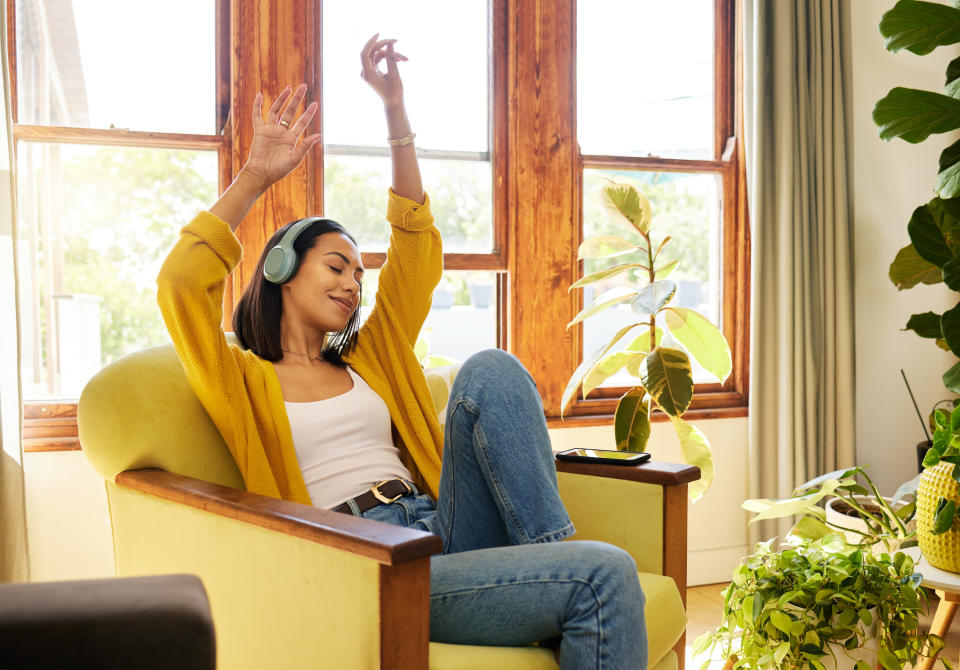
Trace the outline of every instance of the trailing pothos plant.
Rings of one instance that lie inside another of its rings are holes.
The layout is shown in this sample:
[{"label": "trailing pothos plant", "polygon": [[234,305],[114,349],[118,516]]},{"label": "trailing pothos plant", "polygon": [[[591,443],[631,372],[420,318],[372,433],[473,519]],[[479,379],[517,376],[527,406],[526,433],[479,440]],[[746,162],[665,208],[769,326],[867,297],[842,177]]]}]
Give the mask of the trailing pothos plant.
[{"label": "trailing pothos plant", "polygon": [[[722,626],[695,639],[694,654],[719,654],[718,660],[733,661],[732,668],[764,668],[825,670],[825,661],[861,651],[874,652],[881,666],[887,670],[899,670],[943,649],[944,643],[940,637],[923,632],[918,617],[927,607],[919,573],[915,573],[913,559],[901,552],[876,555],[844,545],[838,535],[829,535],[816,542],[803,541],[777,552],[771,548],[772,540],[758,545],[755,553],[742,560],[724,593]],[[873,670],[861,654],[855,670]],[[703,663],[704,670],[713,658]]]},{"label": "trailing pothos plant", "polygon": [[[955,481],[960,482],[960,407],[955,407],[949,415],[943,409],[937,409],[934,413],[935,428],[931,447],[927,452],[923,460],[923,466],[927,468],[936,466],[942,462],[952,464],[951,476]],[[958,511],[955,501],[940,496],[938,500],[934,518],[930,531],[932,535],[940,535],[946,533],[952,527]]]},{"label": "trailing pothos plant", "polygon": [[640,381],[620,398],[615,414],[615,437],[617,450],[644,451],[650,435],[650,416],[655,407],[668,415],[677,433],[686,463],[700,467],[701,479],[689,485],[690,497],[696,501],[710,485],[714,471],[712,453],[708,440],[700,430],[682,418],[691,403],[694,389],[691,356],[708,373],[722,383],[730,373],[732,366],[730,349],[721,331],[708,319],[692,309],[671,305],[678,285],[667,277],[679,263],[663,253],[671,237],[663,236],[656,241],[651,231],[652,215],[649,201],[634,185],[611,181],[602,188],[602,199],[607,209],[625,225],[626,236],[606,235],[585,240],[579,247],[578,259],[617,259],[612,266],[587,274],[569,288],[580,288],[617,277],[628,281],[604,292],[589,304],[568,324],[568,328],[607,309],[626,303],[631,307],[634,321],[624,326],[604,345],[586,356],[569,381],[561,401],[561,411],[565,410],[579,388],[585,396],[615,373],[624,370]]},{"label": "trailing pothos plant", "polygon": [[[940,156],[935,188],[937,196],[914,210],[907,226],[911,243],[898,252],[889,269],[889,279],[901,290],[924,284],[944,283],[953,291],[960,291],[960,140],[945,148]],[[947,65],[944,93],[895,86],[876,105],[872,114],[881,138],[887,140],[897,137],[911,143],[920,143],[934,133],[944,133],[960,128],[960,58],[956,58]],[[929,54],[935,47],[960,43],[960,9],[955,1],[951,5],[913,0],[901,0],[883,16],[879,26],[888,50],[894,52],[904,48],[918,55]],[[932,339],[942,348],[960,357],[960,302],[941,314],[931,311],[911,315],[905,327],[923,338]],[[942,375],[945,386],[951,391],[960,393],[960,361]]]}]

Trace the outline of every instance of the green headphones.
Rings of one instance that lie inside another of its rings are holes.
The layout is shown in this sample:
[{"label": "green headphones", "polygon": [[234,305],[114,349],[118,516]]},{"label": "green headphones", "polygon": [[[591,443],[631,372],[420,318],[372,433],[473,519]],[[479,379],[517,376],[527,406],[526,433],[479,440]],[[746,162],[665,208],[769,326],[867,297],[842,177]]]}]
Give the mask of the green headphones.
[{"label": "green headphones", "polygon": [[291,278],[297,269],[299,259],[293,248],[295,242],[300,234],[307,228],[314,223],[328,220],[320,217],[309,217],[300,220],[291,225],[278,244],[271,249],[264,260],[263,273],[266,280],[275,284],[283,284]]}]

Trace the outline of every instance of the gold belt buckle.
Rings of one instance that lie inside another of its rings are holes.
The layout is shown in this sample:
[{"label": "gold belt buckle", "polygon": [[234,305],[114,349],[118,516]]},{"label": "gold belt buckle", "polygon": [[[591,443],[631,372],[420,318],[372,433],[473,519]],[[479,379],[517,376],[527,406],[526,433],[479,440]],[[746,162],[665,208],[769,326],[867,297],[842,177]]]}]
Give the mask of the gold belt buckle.
[{"label": "gold belt buckle", "polygon": [[393,480],[384,480],[377,483],[370,489],[375,498],[382,503],[388,504],[394,502],[404,495],[412,493],[412,489],[410,487],[403,479],[400,480],[407,489],[406,493],[402,493],[397,495],[392,498],[388,498],[384,494],[380,492],[379,487]]}]

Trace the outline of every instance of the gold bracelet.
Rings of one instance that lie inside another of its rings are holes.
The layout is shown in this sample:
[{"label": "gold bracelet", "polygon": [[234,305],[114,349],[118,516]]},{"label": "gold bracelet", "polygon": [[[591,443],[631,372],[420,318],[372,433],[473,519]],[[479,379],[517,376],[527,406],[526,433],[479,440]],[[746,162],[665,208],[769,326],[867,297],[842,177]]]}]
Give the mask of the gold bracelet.
[{"label": "gold bracelet", "polygon": [[392,147],[397,147],[404,146],[413,142],[417,134],[411,132],[403,137],[394,139],[388,138],[387,140],[388,144]]}]

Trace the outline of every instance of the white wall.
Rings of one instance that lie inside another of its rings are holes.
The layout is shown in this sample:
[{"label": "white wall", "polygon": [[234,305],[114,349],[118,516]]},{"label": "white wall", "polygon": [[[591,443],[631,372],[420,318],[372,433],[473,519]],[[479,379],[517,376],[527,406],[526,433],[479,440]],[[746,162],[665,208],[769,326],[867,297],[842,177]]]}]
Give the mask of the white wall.
[{"label": "white wall", "polygon": [[939,152],[955,138],[935,136],[916,146],[897,139],[887,143],[879,139],[871,117],[874,104],[895,86],[941,91],[947,63],[960,52],[951,46],[922,57],[903,51],[893,54],[886,51],[878,27],[881,15],[895,4],[892,0],[850,0],[850,21],[853,74],[852,101],[856,340],[857,391],[856,396],[857,462],[868,466],[883,492],[892,492],[902,482],[916,474],[915,445],[925,437],[901,379],[899,369],[904,368],[922,410],[926,414],[937,400],[950,396],[939,379],[957,358],[910,332],[900,332],[911,314],[932,310],[939,313],[957,303],[957,294],[940,285],[920,286],[899,293],[887,277],[889,265],[898,250],[910,242],[905,228],[913,210],[933,196]]}]

